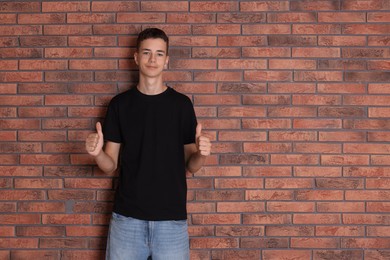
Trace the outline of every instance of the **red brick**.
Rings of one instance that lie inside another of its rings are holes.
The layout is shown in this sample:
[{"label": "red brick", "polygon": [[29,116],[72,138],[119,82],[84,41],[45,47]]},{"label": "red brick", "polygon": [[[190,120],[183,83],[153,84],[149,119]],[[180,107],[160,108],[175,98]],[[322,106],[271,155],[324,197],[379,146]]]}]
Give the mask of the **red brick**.
[{"label": "red brick", "polygon": [[240,57],[240,49],[236,48],[193,48],[193,50],[192,54],[194,58],[236,58]]},{"label": "red brick", "polygon": [[276,107],[274,108],[269,108],[268,111],[268,116],[273,117],[315,117],[317,113],[315,108],[307,107]]},{"label": "red brick", "polygon": [[203,1],[201,2],[191,2],[190,5],[190,12],[201,12],[205,10],[209,11],[209,12],[213,11],[218,12],[229,12],[238,11],[239,9],[239,4],[234,2],[228,1],[219,1],[215,2],[209,1]]},{"label": "red brick", "polygon": [[305,60],[285,59],[278,59],[276,60],[272,59],[274,60],[269,60],[269,68],[272,69],[296,69],[294,70],[301,69],[315,69],[316,67],[316,61],[314,60]]},{"label": "red brick", "polygon": [[19,42],[18,38],[14,37],[0,37],[0,47],[15,47],[19,46]]},{"label": "red brick", "polygon": [[[216,211],[215,207],[215,203],[199,203],[195,202],[197,203],[187,203],[187,211],[190,213],[215,213]],[[213,234],[208,234],[211,235]]]},{"label": "red brick", "polygon": [[388,226],[372,226],[367,228],[367,234],[368,236],[381,237],[387,237],[389,232],[390,231]]},{"label": "red brick", "polygon": [[333,48],[327,47],[329,48],[313,47],[304,47],[306,48],[298,47],[294,47],[296,48],[292,48],[292,57],[306,57],[327,58],[334,58],[341,57],[341,53],[340,48]]},{"label": "red brick", "polygon": [[275,34],[281,35],[279,34],[291,34],[291,27],[290,25],[276,24],[277,25],[270,24],[266,24],[258,25],[260,24],[257,24],[253,25],[243,25],[242,28],[242,32],[244,35],[247,34],[251,35],[254,34],[266,34],[270,35]]},{"label": "red brick", "polygon": [[[0,116],[3,117],[16,117],[16,113],[17,114],[16,108],[12,108],[8,107],[6,108],[0,108]],[[8,132],[6,132],[1,134],[5,135],[4,136],[6,140],[8,138],[5,136],[10,135],[11,137],[11,135],[15,136],[15,133],[11,134],[13,132],[9,132],[7,133],[9,134],[5,134]],[[15,139],[17,138],[12,138]]]},{"label": "red brick", "polygon": [[366,88],[365,84],[355,83],[319,83],[318,86],[318,92],[321,93],[334,93],[355,94],[364,93],[366,92]]},{"label": "red brick", "polygon": [[307,24],[303,25],[299,24],[293,24],[292,27],[292,34],[341,34],[342,28],[340,25],[336,24]]},{"label": "red brick", "polygon": [[390,251],[388,250],[364,250],[364,259],[369,260],[385,260],[390,257]]},{"label": "red brick", "polygon": [[[42,26],[34,25],[12,25],[7,26],[5,25],[0,28],[0,35],[5,36],[27,35],[41,35],[42,33]],[[9,41],[6,41],[7,44],[7,42],[12,44],[12,40]]]},{"label": "red brick", "polygon": [[242,50],[242,56],[245,57],[289,57],[291,56],[291,52],[289,48],[275,47],[259,47],[255,48],[251,47],[243,47]]},{"label": "red brick", "polygon": [[17,61],[9,60],[3,60],[1,61],[0,62],[0,69],[3,70],[17,70],[18,68],[18,63]]},{"label": "red brick", "polygon": [[75,12],[90,11],[90,3],[88,3],[80,1],[76,1],[74,2],[46,2],[42,3],[42,11],[45,12]]},{"label": "red brick", "polygon": [[367,190],[362,190],[360,191],[347,191],[345,192],[345,196],[346,200],[361,201],[367,200],[371,200],[382,201],[386,196],[390,195],[390,192],[386,191],[380,191],[382,190],[377,191],[371,190],[373,191]]},{"label": "red brick", "polygon": [[65,204],[61,202],[22,202],[18,204],[18,212],[41,212],[39,213],[46,212],[65,212]]},{"label": "red brick", "polygon": [[38,166],[0,166],[0,176],[41,176],[42,174],[42,168]]},{"label": "red brick", "polygon": [[310,165],[317,164],[319,161],[318,156],[314,155],[308,155],[300,154],[302,155],[297,154],[287,155],[271,154],[271,164],[288,164],[299,165],[303,164]]},{"label": "red brick", "polygon": [[387,36],[369,36],[368,39],[368,46],[390,46],[390,41],[388,39],[390,38]]},{"label": "red brick", "polygon": [[29,117],[36,118],[37,115],[40,115],[42,117],[65,117],[66,115],[66,110],[65,108],[57,107],[27,107],[20,107],[19,110],[19,117]]},{"label": "red brick", "polygon": [[342,124],[341,120],[335,119],[294,119],[293,122],[293,128],[310,129],[317,129],[322,128],[320,129],[326,128],[330,129],[341,128]]},{"label": "red brick", "polygon": [[16,235],[21,237],[25,236],[29,237],[33,236],[40,237],[54,237],[63,236],[65,233],[65,228],[63,227],[57,227],[43,226],[39,227],[31,226],[19,226],[17,227],[16,228]]},{"label": "red brick", "polygon": [[308,178],[298,178],[294,179],[280,178],[267,178],[265,181],[265,188],[268,189],[299,189],[312,188],[314,185],[313,180]]},{"label": "red brick", "polygon": [[[93,31],[95,35],[107,34],[110,35],[125,35],[134,34],[141,30],[139,25],[125,24],[117,24],[109,25],[101,24],[99,25],[94,25],[94,31]],[[92,34],[90,33],[83,33],[86,34]],[[108,35],[103,35],[106,36]]]},{"label": "red brick", "polygon": [[380,119],[363,119],[359,120],[359,119],[354,120],[350,119],[351,120],[348,119],[344,120],[344,128],[347,129],[369,129],[384,130],[389,128],[388,121]]},{"label": "red brick", "polygon": [[108,229],[108,227],[100,226],[67,226],[66,228],[66,232],[67,236],[78,237],[102,237],[106,236]]},{"label": "red brick", "polygon": [[20,70],[64,70],[68,68],[68,66],[67,61],[53,60],[44,60],[36,61],[26,60],[23,60],[19,61],[19,66]]},{"label": "red brick", "polygon": [[291,224],[291,216],[287,214],[243,214],[243,224],[279,224],[277,225],[286,224]]},{"label": "red brick", "polygon": [[362,36],[320,36],[319,35],[318,40],[320,46],[364,46],[366,43],[366,37]]},{"label": "red brick", "polygon": [[14,185],[16,189],[20,188],[21,189],[25,188],[24,189],[28,188],[33,189],[46,189],[61,188],[63,187],[62,180],[58,179],[17,179],[14,181]]},{"label": "red brick", "polygon": [[92,25],[44,25],[44,31],[45,35],[56,35],[54,36],[62,35],[66,35],[64,36],[71,35],[91,35],[92,33]]},{"label": "red brick", "polygon": [[94,12],[106,12],[110,11],[114,12],[114,11],[118,12],[122,12],[139,11],[138,4],[137,2],[129,1],[101,1],[97,2],[92,2],[91,10]]},{"label": "red brick", "polygon": [[190,241],[190,249],[209,248],[238,248],[238,239],[236,238],[191,238]]},{"label": "red brick", "polygon": [[247,81],[291,81],[293,76],[292,72],[288,71],[244,71],[244,80]]},{"label": "red brick", "polygon": [[112,180],[110,179],[93,179],[89,178],[87,179],[65,179],[65,188],[78,189],[88,188],[105,189],[111,189],[112,187]]},{"label": "red brick", "polygon": [[217,22],[220,23],[264,23],[266,20],[266,15],[261,13],[257,14],[239,13],[226,13],[228,14],[223,13],[219,13],[217,16]]},{"label": "red brick", "polygon": [[[116,38],[113,36],[69,36],[68,39],[69,42],[69,46],[83,46],[87,47],[94,46],[116,46]],[[96,3],[95,1],[93,4]]]},{"label": "red brick", "polygon": [[212,254],[212,259],[244,259],[242,260],[260,259],[260,250],[243,250],[239,249],[241,250],[233,250],[213,251]]},{"label": "red brick", "polygon": [[220,35],[222,36],[218,36],[218,46],[265,46],[267,41],[266,36],[226,36]]},{"label": "red brick", "polygon": [[[243,104],[248,105],[252,105],[256,104],[261,105],[285,105],[290,104],[290,96],[286,95],[244,95],[243,100]],[[257,116],[261,116],[261,113],[260,115]]]},{"label": "red brick", "polygon": [[244,193],[240,190],[233,190],[231,191],[196,191],[196,197],[197,201],[218,201],[223,199],[225,201],[234,200],[232,201],[242,200],[244,197]]},{"label": "red brick", "polygon": [[[15,14],[2,14],[2,16],[0,18],[0,22],[2,25],[9,24],[15,24],[17,19],[17,15]],[[22,15],[21,13],[20,15]]]},{"label": "red brick", "polygon": [[19,14],[18,17],[18,24],[48,24],[65,23],[66,18],[65,14]]},{"label": "red brick", "polygon": [[37,238],[2,238],[0,241],[0,248],[3,249],[7,249],[7,250],[15,248],[16,249],[23,249],[34,248],[34,249],[38,248],[39,239]]},{"label": "red brick", "polygon": [[323,251],[315,251],[314,259],[316,260],[335,259],[362,259],[363,255],[363,251],[353,250],[349,251],[349,250],[325,250]]},{"label": "red brick", "polygon": [[368,25],[356,24],[352,24],[348,25],[343,25],[342,30],[344,34],[362,34],[366,35],[375,34],[387,34],[390,29],[390,25],[388,24],[372,24]]},{"label": "red brick", "polygon": [[346,0],[342,2],[341,3],[341,8],[344,10],[387,10],[390,8],[390,4],[385,0]]},{"label": "red brick", "polygon": [[[11,155],[0,155],[0,164],[5,165],[13,165],[18,164],[19,158],[17,155],[9,154]],[[1,139],[1,135],[0,133],[0,137]]]},{"label": "red brick", "polygon": [[269,236],[287,236],[285,237],[291,236],[295,236],[293,237],[300,236],[314,236],[314,227],[310,226],[282,226],[284,227],[278,226],[266,226],[266,235]]},{"label": "red brick", "polygon": [[390,177],[390,168],[388,167],[356,167],[350,166],[352,167],[346,167],[345,166],[343,175],[349,177]]},{"label": "red brick", "polygon": [[352,202],[354,203],[348,202],[318,202],[317,204],[317,208],[318,212],[364,212],[365,208],[364,203]]},{"label": "red brick", "polygon": [[368,61],[368,69],[371,70],[386,70],[390,69],[390,62],[388,61]]},{"label": "red brick", "polygon": [[294,202],[268,202],[267,205],[267,212],[314,212],[315,210],[315,204],[310,202],[298,202],[300,203]]},{"label": "red brick", "polygon": [[305,13],[301,12],[292,12],[290,13],[268,13],[267,16],[267,21],[270,23],[306,23],[315,22],[317,21],[315,12]]},{"label": "red brick", "polygon": [[5,82],[41,82],[43,79],[43,73],[41,72],[0,72],[0,81]]},{"label": "red brick", "polygon": [[0,215],[0,222],[2,225],[7,224],[23,224],[39,224],[40,222],[40,215],[36,214],[4,214]]},{"label": "red brick", "polygon": [[299,190],[295,192],[296,199],[299,200],[313,200],[317,201],[328,200],[335,201],[339,200],[343,200],[343,191],[331,190]]},{"label": "red brick", "polygon": [[310,259],[311,255],[311,251],[307,250],[263,250],[262,254],[263,256],[262,260],[272,260],[277,259],[281,257],[285,260],[304,259]]},{"label": "red brick", "polygon": [[320,11],[333,11],[340,10],[339,5],[339,1],[337,0],[316,0],[312,1],[302,0],[298,0],[300,1],[295,1],[291,3],[290,8],[290,10],[295,11],[309,11],[313,10]]},{"label": "red brick", "polygon": [[43,191],[33,191],[15,190],[11,190],[13,191],[8,190],[4,190],[3,192],[2,190],[2,199],[5,200],[17,200],[19,201],[24,200],[22,201],[29,200],[39,200],[43,199],[44,196]]},{"label": "red brick", "polygon": [[265,143],[267,144],[259,143],[244,143],[244,152],[249,153],[285,153],[292,152],[292,145],[287,143]]},{"label": "red brick", "polygon": [[[11,226],[7,226],[3,227],[0,227],[0,231],[1,237],[6,237],[15,236],[15,232],[14,230],[15,228]],[[4,257],[5,258],[0,258],[3,259],[9,259]],[[0,257],[2,257],[1,253],[0,252]]]},{"label": "red brick", "polygon": [[242,125],[243,129],[272,129],[285,128],[289,128],[292,122],[288,119],[242,119]]},{"label": "red brick", "polygon": [[368,165],[369,163],[369,157],[365,155],[321,155],[321,163],[324,165]]},{"label": "red brick", "polygon": [[241,238],[241,247],[244,248],[258,249],[259,248],[287,248],[288,246],[288,242],[289,242],[287,238]]},{"label": "red brick", "polygon": [[334,117],[338,118],[357,117],[365,117],[366,113],[364,107],[320,107],[318,110],[318,116],[321,117]]},{"label": "red brick", "polygon": [[[72,24],[72,23],[89,24],[110,23],[116,22],[115,21],[115,16],[114,14],[94,13],[68,13],[67,16],[67,23]],[[118,18],[118,22],[120,22],[119,20]]]},{"label": "red brick", "polygon": [[312,166],[314,167],[308,166],[295,166],[294,169],[294,174],[295,176],[304,177],[311,177],[309,176],[316,177],[321,177],[319,176],[326,177],[338,177],[342,175],[342,171],[341,167],[318,167]]},{"label": "red brick", "polygon": [[366,20],[366,14],[362,12],[361,13],[357,12],[319,12],[318,15],[318,22],[325,23],[329,22],[333,23],[337,22],[344,23],[352,23],[365,22]]},{"label": "red brick", "polygon": [[27,258],[39,259],[43,259],[46,257],[53,260],[59,260],[61,259],[60,252],[59,250],[55,251],[56,250],[17,250],[19,251],[13,250],[11,253],[12,260],[13,259],[18,260],[29,259]]},{"label": "red brick", "polygon": [[243,172],[243,176],[251,177],[270,176],[291,176],[291,171],[290,167],[282,166],[265,167],[263,166],[260,167],[256,166],[251,166],[247,167],[244,167]]},{"label": "red brick", "polygon": [[84,238],[41,238],[40,241],[40,247],[43,248],[61,248],[65,249],[72,248],[77,248],[84,249],[88,248],[88,239]]},{"label": "red brick", "polygon": [[378,249],[387,249],[389,244],[389,238],[342,238],[341,241],[341,247],[344,248],[362,248],[369,249],[373,248]]},{"label": "red brick", "polygon": [[110,60],[104,59],[106,60],[99,60],[95,59],[93,60],[71,60],[69,63],[69,69],[76,70],[110,70],[117,69],[117,61],[115,60]]},{"label": "red brick", "polygon": [[37,155],[31,154],[22,154],[20,157],[20,164],[31,164],[35,165],[46,164],[65,164],[69,163],[69,156],[65,155],[49,154],[41,154]]},{"label": "red brick", "polygon": [[118,13],[117,16],[117,22],[120,23],[161,23],[165,22],[166,17],[165,14],[161,13]]},{"label": "red brick", "polygon": [[269,140],[272,141],[315,141],[316,139],[316,134],[315,132],[301,131],[274,131],[270,133],[269,134]]},{"label": "red brick", "polygon": [[336,248],[340,247],[339,239],[335,238],[291,238],[291,248]]},{"label": "red brick", "polygon": [[189,5],[190,4],[186,1],[176,1],[174,5],[171,2],[167,1],[150,1],[146,2],[141,2],[141,11],[153,11],[158,10],[161,12],[168,11],[166,12],[176,11],[174,12],[183,11],[188,11]]},{"label": "red brick", "polygon": [[293,198],[293,192],[291,191],[285,191],[257,190],[247,190],[245,194],[245,199],[248,200],[292,200]]}]

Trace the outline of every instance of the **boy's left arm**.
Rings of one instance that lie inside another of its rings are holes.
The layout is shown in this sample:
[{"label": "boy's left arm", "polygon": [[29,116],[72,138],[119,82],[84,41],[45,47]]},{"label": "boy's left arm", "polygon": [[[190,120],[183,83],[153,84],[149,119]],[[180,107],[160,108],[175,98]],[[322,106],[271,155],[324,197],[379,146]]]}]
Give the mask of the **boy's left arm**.
[{"label": "boy's left arm", "polygon": [[185,158],[187,170],[193,173],[197,172],[203,165],[207,156],[210,155],[211,149],[211,143],[208,137],[202,135],[202,125],[198,124],[196,128],[196,134],[195,139],[196,143],[188,144],[184,145]]}]

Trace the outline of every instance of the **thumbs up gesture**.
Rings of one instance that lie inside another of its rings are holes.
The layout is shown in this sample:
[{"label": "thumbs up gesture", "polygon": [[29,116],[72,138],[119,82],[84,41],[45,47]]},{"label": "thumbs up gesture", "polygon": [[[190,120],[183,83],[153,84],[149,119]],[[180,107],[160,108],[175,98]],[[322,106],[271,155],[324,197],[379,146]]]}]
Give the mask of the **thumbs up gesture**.
[{"label": "thumbs up gesture", "polygon": [[200,155],[206,156],[210,155],[211,149],[211,143],[208,137],[207,137],[202,134],[202,126],[199,122],[196,128],[196,147]]},{"label": "thumbs up gesture", "polygon": [[102,130],[102,127],[99,121],[98,123],[97,121],[96,126],[97,133],[90,133],[86,140],[86,149],[89,154],[93,156],[97,156],[102,150],[104,142]]}]

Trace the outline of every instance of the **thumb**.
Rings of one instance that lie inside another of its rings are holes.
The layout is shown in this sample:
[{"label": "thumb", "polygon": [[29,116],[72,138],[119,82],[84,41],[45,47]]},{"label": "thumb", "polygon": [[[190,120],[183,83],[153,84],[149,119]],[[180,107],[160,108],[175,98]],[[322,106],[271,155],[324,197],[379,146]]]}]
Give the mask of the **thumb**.
[{"label": "thumb", "polygon": [[103,135],[102,131],[102,127],[100,122],[97,122],[96,125],[96,129],[99,136],[99,137]]},{"label": "thumb", "polygon": [[196,129],[196,138],[200,137],[202,133],[202,125],[199,123],[198,122]]}]

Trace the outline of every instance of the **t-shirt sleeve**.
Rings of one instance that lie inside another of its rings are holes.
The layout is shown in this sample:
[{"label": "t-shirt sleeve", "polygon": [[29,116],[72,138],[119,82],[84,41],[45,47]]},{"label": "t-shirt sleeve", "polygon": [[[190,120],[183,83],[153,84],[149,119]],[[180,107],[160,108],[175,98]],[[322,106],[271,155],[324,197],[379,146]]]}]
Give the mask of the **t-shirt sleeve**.
[{"label": "t-shirt sleeve", "polygon": [[183,112],[183,120],[182,118],[183,126],[183,143],[186,144],[195,143],[195,139],[196,131],[197,121],[193,105],[189,98],[187,98],[187,99],[184,106]]},{"label": "t-shirt sleeve", "polygon": [[103,128],[103,132],[104,138],[106,141],[110,141],[118,143],[122,143],[122,139],[121,136],[118,110],[116,104],[115,104],[112,99],[109,104],[104,122]]}]

